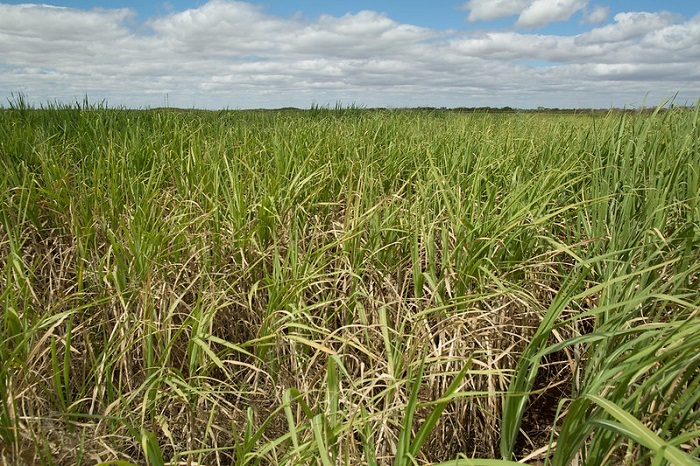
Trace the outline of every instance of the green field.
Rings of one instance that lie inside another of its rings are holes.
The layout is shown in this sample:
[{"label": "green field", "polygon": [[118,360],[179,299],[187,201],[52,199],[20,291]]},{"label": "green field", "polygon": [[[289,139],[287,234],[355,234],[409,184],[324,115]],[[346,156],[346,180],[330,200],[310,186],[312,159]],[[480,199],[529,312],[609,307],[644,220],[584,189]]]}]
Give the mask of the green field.
[{"label": "green field", "polygon": [[573,114],[520,113],[500,114],[415,110],[326,109],[263,111],[130,110],[81,105],[32,108],[19,100],[0,112],[0,464],[297,465],[500,465],[523,459],[530,464],[699,464],[700,434],[700,109],[676,109],[645,113]]}]

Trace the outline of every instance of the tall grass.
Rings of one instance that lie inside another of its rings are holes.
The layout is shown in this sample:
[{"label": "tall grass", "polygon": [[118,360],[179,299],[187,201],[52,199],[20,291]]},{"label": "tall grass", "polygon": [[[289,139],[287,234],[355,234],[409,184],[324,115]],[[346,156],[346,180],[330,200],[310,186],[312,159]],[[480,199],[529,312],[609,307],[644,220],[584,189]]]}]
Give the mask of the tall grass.
[{"label": "tall grass", "polygon": [[700,120],[697,109],[610,115],[468,114],[316,108],[306,111],[131,111],[88,105],[30,107],[20,100],[0,111],[0,307],[0,436],[2,460],[9,464],[427,464],[506,464],[518,460],[556,464],[652,463],[693,464],[700,453],[700,283]]}]

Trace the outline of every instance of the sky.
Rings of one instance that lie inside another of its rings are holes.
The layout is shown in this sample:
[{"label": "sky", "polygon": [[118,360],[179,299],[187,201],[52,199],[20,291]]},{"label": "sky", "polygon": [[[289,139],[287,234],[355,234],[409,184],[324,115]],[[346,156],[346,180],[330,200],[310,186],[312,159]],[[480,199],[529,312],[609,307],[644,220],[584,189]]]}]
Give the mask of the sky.
[{"label": "sky", "polygon": [[226,109],[328,106],[387,107],[433,107],[596,108],[653,106],[670,99],[678,105],[695,105],[700,97],[700,0],[632,1],[582,0],[378,0],[234,1],[230,0],[145,2],[141,1],[78,1],[48,0],[43,4],[0,0],[0,106],[6,106],[20,93],[33,105],[89,101],[106,103],[110,107],[149,108],[166,106],[187,108]]}]

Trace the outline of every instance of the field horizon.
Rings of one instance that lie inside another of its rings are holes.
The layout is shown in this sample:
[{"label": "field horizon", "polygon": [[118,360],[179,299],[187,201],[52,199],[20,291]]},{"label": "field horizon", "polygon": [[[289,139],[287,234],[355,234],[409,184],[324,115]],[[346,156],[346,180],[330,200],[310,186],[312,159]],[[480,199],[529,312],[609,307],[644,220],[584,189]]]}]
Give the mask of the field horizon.
[{"label": "field horizon", "polygon": [[5,101],[7,105],[0,105],[0,110],[53,110],[68,109],[130,111],[216,112],[297,112],[332,111],[339,112],[348,111],[387,112],[408,112],[412,111],[462,113],[530,113],[607,115],[612,113],[637,114],[659,114],[668,111],[694,111],[700,101],[686,101],[682,103],[677,102],[678,94],[664,99],[657,104],[649,104],[645,98],[640,106],[576,107],[557,107],[545,106],[515,107],[508,105],[499,107],[495,106],[471,106],[462,104],[449,107],[423,106],[404,107],[386,106],[368,106],[358,102],[311,103],[306,107],[289,106],[275,107],[254,107],[238,108],[234,107],[216,108],[206,108],[171,106],[166,95],[162,106],[131,107],[127,106],[111,106],[106,98],[96,100],[87,94],[70,102],[55,101],[35,102],[24,91],[12,91]]}]

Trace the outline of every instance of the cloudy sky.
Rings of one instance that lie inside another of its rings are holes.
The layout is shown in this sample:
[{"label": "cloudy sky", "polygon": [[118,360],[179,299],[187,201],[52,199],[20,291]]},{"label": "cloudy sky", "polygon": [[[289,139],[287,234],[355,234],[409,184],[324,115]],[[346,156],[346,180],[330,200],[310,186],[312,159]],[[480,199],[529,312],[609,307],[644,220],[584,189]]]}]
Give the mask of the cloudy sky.
[{"label": "cloudy sky", "polygon": [[86,94],[92,102],[105,100],[108,105],[140,108],[166,106],[209,108],[244,108],[352,104],[365,107],[462,106],[561,107],[596,108],[649,106],[674,96],[677,104],[695,104],[700,96],[700,4],[697,0],[633,1],[583,0],[374,0],[252,0],[168,1],[164,2],[47,0],[47,5],[0,0],[0,105],[6,105],[12,93],[22,92],[33,104],[82,101]]}]

